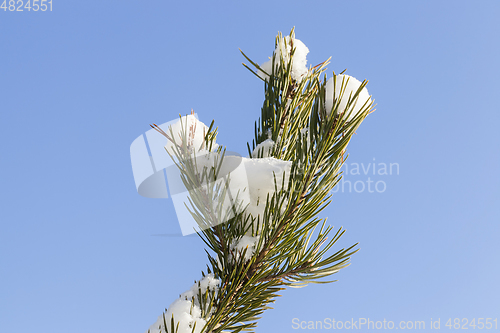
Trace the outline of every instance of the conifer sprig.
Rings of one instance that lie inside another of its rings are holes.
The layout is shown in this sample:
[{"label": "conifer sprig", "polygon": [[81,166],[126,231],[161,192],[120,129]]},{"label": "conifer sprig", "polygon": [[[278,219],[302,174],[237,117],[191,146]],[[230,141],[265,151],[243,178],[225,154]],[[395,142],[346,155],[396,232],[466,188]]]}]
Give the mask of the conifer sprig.
[{"label": "conifer sprig", "polygon": [[[180,140],[173,133],[163,134],[176,144],[173,158],[180,171],[182,181],[190,191],[190,210],[201,230],[199,234],[207,246],[208,265],[206,270],[222,281],[217,292],[197,295],[202,299],[209,300],[209,310],[202,311],[207,322],[202,332],[230,332],[253,331],[259,318],[285,287],[302,287],[310,283],[329,283],[331,275],[348,266],[351,255],[357,251],[356,245],[331,253],[333,247],[345,232],[342,228],[335,230],[319,214],[331,202],[331,191],[341,178],[341,168],[347,157],[345,151],[352,136],[373,107],[371,99],[362,105],[360,110],[354,113],[358,98],[367,82],[363,82],[355,92],[345,97],[347,82],[341,82],[340,92],[335,91],[332,109],[327,111],[325,101],[327,92],[325,71],[330,59],[312,67],[299,80],[292,75],[292,66],[296,49],[294,45],[294,29],[286,38],[280,32],[276,38],[275,48],[290,46],[290,52],[273,56],[271,70],[267,72],[242,52],[250,65],[242,64],[265,83],[265,96],[260,118],[255,124],[255,138],[247,145],[250,157],[264,158],[264,151],[253,153],[260,143],[272,139],[273,145],[269,152],[270,157],[292,163],[289,178],[275,174],[275,193],[266,197],[264,216],[252,216],[243,209],[235,209],[225,223],[217,223],[228,218],[222,204],[229,194],[228,182],[220,182],[219,172],[226,158],[224,148],[214,150],[217,157],[212,167],[205,168],[200,172],[195,152],[188,146],[190,130],[187,126],[183,129]],[[246,234],[257,238],[254,252],[247,261],[250,248],[236,249],[233,244]],[[217,131],[213,122],[205,135],[204,148],[213,151]],[[341,109],[340,100],[348,98],[346,107]],[[168,327],[169,332],[175,331],[173,319]],[[171,318],[166,318],[167,325]]]}]

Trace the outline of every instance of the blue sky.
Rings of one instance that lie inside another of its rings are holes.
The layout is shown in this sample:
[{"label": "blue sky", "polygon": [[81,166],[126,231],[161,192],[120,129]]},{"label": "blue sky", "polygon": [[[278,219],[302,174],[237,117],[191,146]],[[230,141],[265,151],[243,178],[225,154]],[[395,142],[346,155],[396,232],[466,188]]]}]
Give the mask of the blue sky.
[{"label": "blue sky", "polygon": [[[377,103],[377,111],[365,120],[350,145],[348,164],[397,163],[400,172],[389,175],[371,175],[370,180],[386,184],[383,193],[339,191],[324,214],[332,225],[348,229],[339,247],[359,242],[360,251],[353,256],[351,266],[336,275],[336,283],[286,291],[259,323],[258,332],[294,332],[291,320],[312,321],[334,318],[343,321],[367,317],[374,321],[426,321],[441,319],[441,331],[448,318],[500,318],[500,242],[499,109],[500,5],[499,1],[301,1],[263,2],[67,1],[53,0],[53,12],[0,12],[0,186],[0,332],[144,332],[166,306],[198,279],[207,262],[201,241],[195,237],[159,237],[154,235],[180,231],[171,200],[141,198],[135,190],[129,155],[130,143],[153,123],[163,123],[194,109],[205,124],[215,119],[220,131],[218,142],[244,155],[263,101],[263,84],[243,67],[239,47],[256,62],[264,62],[273,50],[275,33],[296,27],[296,36],[309,47],[308,63],[315,65],[332,56],[329,71],[344,71],[359,79],[369,79],[368,89]],[[345,180],[367,182],[369,175],[349,175]]]}]

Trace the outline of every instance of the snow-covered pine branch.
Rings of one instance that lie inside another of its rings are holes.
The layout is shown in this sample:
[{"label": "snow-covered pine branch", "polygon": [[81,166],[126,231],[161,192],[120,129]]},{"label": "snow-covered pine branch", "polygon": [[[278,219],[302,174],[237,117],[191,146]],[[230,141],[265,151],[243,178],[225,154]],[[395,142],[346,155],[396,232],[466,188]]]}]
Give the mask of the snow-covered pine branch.
[{"label": "snow-covered pine branch", "polygon": [[289,36],[277,35],[274,52],[268,61],[259,66],[243,54],[253,67],[244,65],[265,82],[265,97],[259,121],[255,124],[255,136],[248,157],[226,155],[226,151],[215,142],[217,130],[213,125],[207,126],[192,116],[181,117],[165,134],[170,141],[165,148],[179,167],[183,183],[190,190],[189,205],[193,216],[200,228],[198,233],[207,246],[209,265],[201,280],[174,302],[150,329],[151,333],[236,332],[253,329],[257,324],[257,320],[286,286],[297,287],[317,282],[330,282],[324,280],[348,265],[356,245],[331,253],[329,252],[345,231],[341,228],[334,231],[319,214],[330,202],[330,192],[340,179],[346,148],[352,136],[361,123],[373,109],[373,102],[366,89],[366,81],[361,82],[347,75],[339,74],[327,79],[323,75],[330,60],[313,67],[307,67],[308,48],[296,38],[293,28]]}]

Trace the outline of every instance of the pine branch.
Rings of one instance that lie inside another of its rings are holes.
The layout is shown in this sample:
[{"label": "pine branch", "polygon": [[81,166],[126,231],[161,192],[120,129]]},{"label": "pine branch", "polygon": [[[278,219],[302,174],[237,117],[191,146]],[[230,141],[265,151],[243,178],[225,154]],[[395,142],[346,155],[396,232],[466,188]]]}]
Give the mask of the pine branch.
[{"label": "pine branch", "polygon": [[[192,147],[197,126],[184,128],[177,141],[173,132],[163,134],[174,143],[172,158],[181,172],[181,179],[190,192],[188,208],[201,230],[198,234],[208,247],[207,253],[210,265],[206,269],[221,281],[217,292],[199,291],[198,298],[206,323],[202,332],[229,332],[252,331],[261,315],[286,286],[298,287],[311,283],[330,283],[325,278],[348,266],[351,255],[357,251],[357,244],[329,255],[329,251],[346,231],[340,228],[330,237],[333,228],[317,215],[330,204],[332,190],[342,177],[341,168],[345,160],[345,150],[353,134],[373,108],[372,99],[357,104],[368,82],[364,81],[352,92],[348,80],[342,81],[338,92],[334,73],[333,92],[328,89],[326,77],[322,78],[330,59],[308,69],[298,68],[294,60],[305,56],[303,43],[296,41],[293,28],[289,36],[278,34],[275,44],[276,49],[266,69],[241,52],[253,67],[242,64],[265,83],[265,97],[259,121],[255,123],[255,136],[251,146],[247,144],[250,157],[263,158],[265,150],[253,152],[265,140],[272,140],[272,148],[265,154],[280,161],[291,161],[289,173],[274,174],[274,191],[262,199],[265,209],[261,215],[253,216],[246,209],[233,211],[233,216],[220,224],[224,211],[224,201],[229,190],[228,184],[221,181],[219,175],[225,159],[225,149],[213,150],[217,132],[212,123],[206,132],[201,148],[216,156],[213,166],[199,170]],[[234,247],[247,233],[256,239],[252,249]],[[175,332],[174,318],[171,318],[169,332]],[[331,98],[331,108],[325,107]],[[164,328],[169,323],[165,319]]]}]

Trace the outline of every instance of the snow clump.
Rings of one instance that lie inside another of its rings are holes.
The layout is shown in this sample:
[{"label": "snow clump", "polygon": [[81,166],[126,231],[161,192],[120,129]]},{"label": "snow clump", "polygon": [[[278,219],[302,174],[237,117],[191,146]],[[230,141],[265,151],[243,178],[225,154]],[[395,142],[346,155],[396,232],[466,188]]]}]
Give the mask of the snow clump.
[{"label": "snow clump", "polygon": [[[298,39],[294,38],[290,41],[290,36],[286,36],[285,38],[281,39],[279,44],[274,51],[273,55],[275,64],[275,73],[277,73],[281,63],[280,59],[282,54],[285,65],[287,65],[290,60],[290,54],[292,50],[292,43],[295,50],[292,61],[291,76],[293,80],[300,82],[304,76],[308,73],[307,63],[307,59],[306,57],[309,52],[309,50],[305,44]],[[272,71],[273,58],[264,63],[260,66],[262,70],[258,70],[258,74],[262,79],[267,80]]]},{"label": "snow clump", "polygon": [[252,153],[252,157],[254,158],[263,157],[269,157],[273,147],[274,147],[275,143],[272,139],[267,139],[256,146]]},{"label": "snow clump", "polygon": [[[347,75],[336,75],[335,84],[334,83],[334,78],[330,78],[327,82],[325,88],[325,106],[328,117],[332,111],[334,98],[337,100],[341,97],[338,112],[340,114],[346,111],[346,107],[350,97],[354,95],[362,84],[363,83],[351,76]],[[359,94],[347,112],[350,112],[347,117],[347,121],[352,120],[361,110],[365,106],[371,104],[370,96],[365,86]],[[344,86],[344,90],[341,96],[341,90]]]},{"label": "snow clump", "polygon": [[[170,125],[166,133],[175,143],[177,145],[181,145],[183,141],[182,133],[185,137],[187,146],[190,151],[198,156],[198,152],[206,153],[205,136],[208,133],[209,127],[195,117],[196,116],[192,114],[181,117],[176,123]],[[169,139],[164,148],[173,156],[175,156],[174,151],[174,143]],[[217,149],[218,145],[214,143],[212,146],[212,151]]]},{"label": "snow clump", "polygon": [[[165,313],[159,316],[157,321],[149,328],[149,333],[162,333],[169,332],[172,314],[174,318],[174,326],[179,325],[178,333],[191,333],[195,326],[194,333],[200,333],[206,323],[206,318],[202,318],[201,305],[200,300],[198,297],[198,290],[201,289],[201,293],[203,294],[209,289],[216,292],[218,291],[220,280],[215,278],[213,274],[208,274],[199,281],[199,283],[195,283],[189,290],[180,295],[180,298],[176,300],[170,305]],[[164,316],[167,324],[166,329],[164,323]],[[205,307],[209,306],[205,303]]]},{"label": "snow clump", "polygon": [[256,250],[256,247],[260,236],[253,237],[245,235],[240,238],[236,241],[231,244],[231,249],[233,253],[232,258],[239,261],[246,248],[244,259],[245,262],[251,259]]},{"label": "snow clump", "polygon": [[267,157],[265,158],[261,158],[245,159],[245,168],[248,180],[250,200],[250,203],[246,209],[246,213],[251,214],[256,220],[260,215],[260,221],[263,221],[267,197],[271,199],[276,190],[279,191],[287,189],[291,170],[292,162],[278,159],[271,157]]}]

